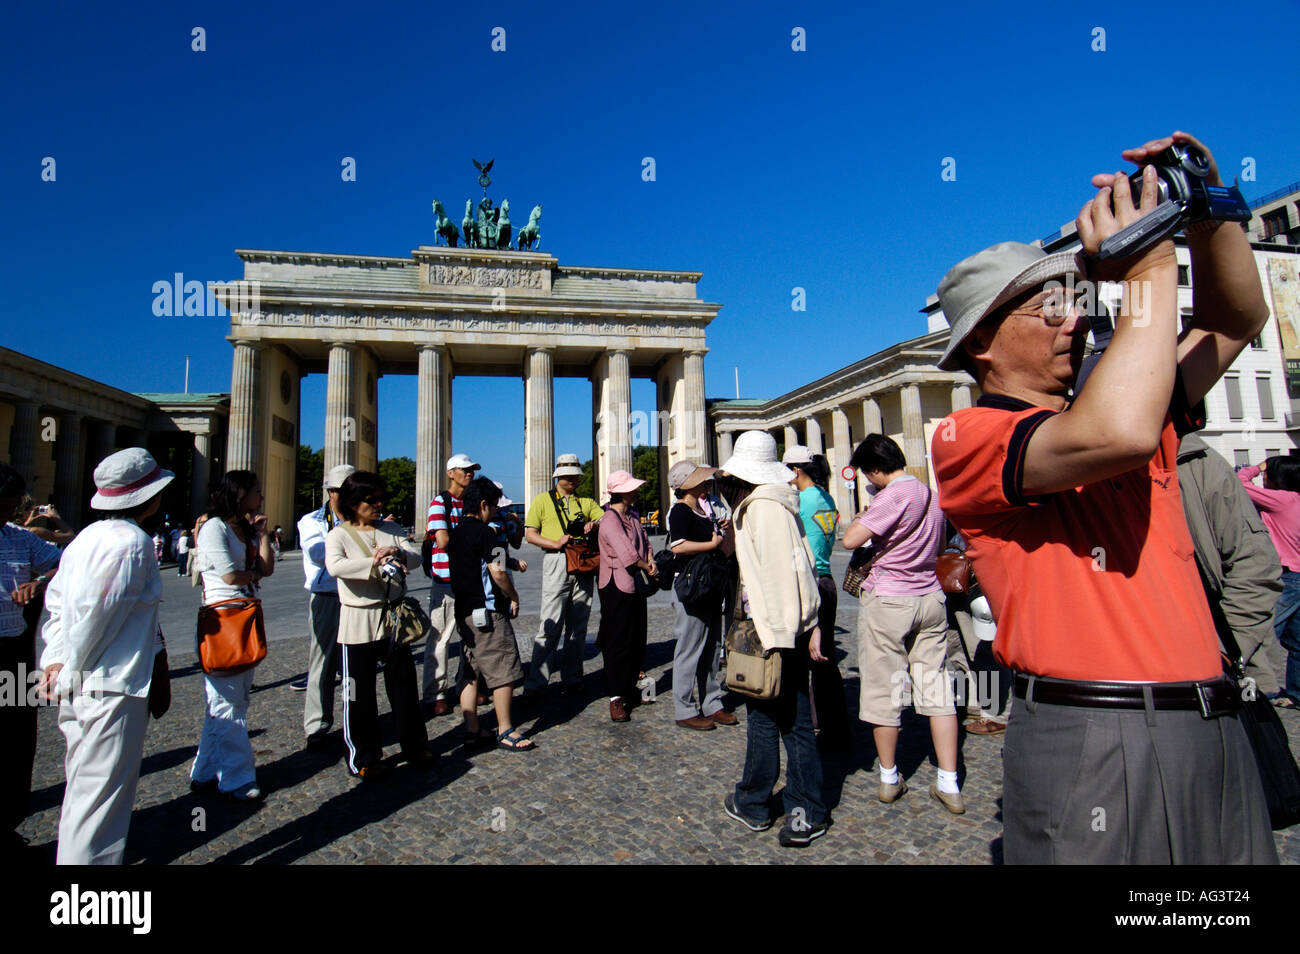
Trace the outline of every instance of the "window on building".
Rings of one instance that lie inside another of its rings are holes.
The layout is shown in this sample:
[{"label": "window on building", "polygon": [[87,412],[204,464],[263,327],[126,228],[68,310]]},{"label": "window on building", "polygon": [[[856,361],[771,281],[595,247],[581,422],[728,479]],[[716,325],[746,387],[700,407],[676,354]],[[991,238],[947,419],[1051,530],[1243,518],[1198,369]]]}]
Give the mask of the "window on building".
[{"label": "window on building", "polygon": [[1280,449],[1274,448],[1272,449],[1267,449],[1265,452],[1265,457],[1268,458],[1274,457],[1281,456],[1281,452]]},{"label": "window on building", "polygon": [[1193,316],[1193,310],[1190,308],[1185,308],[1180,310],[1181,331],[1186,332],[1191,325]]},{"label": "window on building", "polygon": [[1249,451],[1242,449],[1236,449],[1233,451],[1234,459],[1234,464],[1237,468],[1248,466],[1250,462],[1249,457]]},{"label": "window on building", "polygon": [[1262,215],[1263,235],[1264,240],[1270,239],[1278,234],[1287,232],[1289,228],[1288,209],[1284,206]]},{"label": "window on building", "polygon": [[1258,372],[1255,376],[1261,416],[1262,420],[1273,420],[1275,416],[1271,391],[1271,382],[1269,372]]},{"label": "window on building", "polygon": [[1190,287],[1191,283],[1190,276],[1190,265],[1178,265],[1178,285],[1184,287]]},{"label": "window on building", "polygon": [[1239,377],[1236,375],[1224,376],[1224,383],[1228,406],[1229,419],[1234,421],[1243,419],[1243,411]]},{"label": "window on building", "polygon": [[1264,350],[1265,346],[1263,332],[1253,338],[1251,342],[1251,348],[1257,350]]}]

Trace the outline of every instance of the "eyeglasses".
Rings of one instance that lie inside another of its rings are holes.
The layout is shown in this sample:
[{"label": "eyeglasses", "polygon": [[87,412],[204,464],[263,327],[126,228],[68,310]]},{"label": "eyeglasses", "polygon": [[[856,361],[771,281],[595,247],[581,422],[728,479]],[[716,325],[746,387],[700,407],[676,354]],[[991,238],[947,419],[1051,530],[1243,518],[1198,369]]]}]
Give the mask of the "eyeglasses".
[{"label": "eyeglasses", "polygon": [[363,498],[362,502],[372,506],[380,506],[384,502],[382,497],[369,497]]},{"label": "eyeglasses", "polygon": [[1061,302],[1050,297],[1035,304],[1032,310],[1027,309],[1015,311],[1008,313],[1008,317],[1015,316],[1031,317],[1041,319],[1050,327],[1061,327],[1071,315],[1078,315],[1074,301]]}]

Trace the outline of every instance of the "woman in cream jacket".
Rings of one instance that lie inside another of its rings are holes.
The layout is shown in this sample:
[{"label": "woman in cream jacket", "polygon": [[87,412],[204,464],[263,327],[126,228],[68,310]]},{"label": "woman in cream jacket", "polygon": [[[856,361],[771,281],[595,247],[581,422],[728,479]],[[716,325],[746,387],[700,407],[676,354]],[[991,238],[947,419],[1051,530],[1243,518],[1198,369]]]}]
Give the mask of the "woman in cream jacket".
[{"label": "woman in cream jacket", "polygon": [[338,583],[339,603],[338,645],[342,652],[344,731],[349,774],[364,780],[373,780],[387,773],[380,741],[376,693],[376,666],[383,659],[386,694],[398,722],[402,757],[415,768],[431,768],[435,758],[429,751],[413,660],[408,646],[394,646],[383,625],[385,603],[405,596],[407,572],[420,564],[420,545],[408,539],[400,526],[381,520],[386,487],[380,476],[359,470],[348,477],[340,488],[339,509],[345,521],[331,530],[325,540],[325,569]]},{"label": "woman in cream jacket", "polygon": [[733,455],[719,470],[742,486],[743,499],[734,504],[733,524],[741,584],[741,600],[736,613],[749,615],[765,649],[780,651],[782,664],[781,689],[776,699],[747,701],[747,748],[743,777],[723,803],[727,814],[756,832],[772,825],[768,803],[779,774],[781,743],[786,751],[785,821],[778,838],[783,847],[804,846],[827,832],[828,815],[822,793],[822,766],[813,731],[809,694],[809,660],[823,661],[817,618],[820,601],[812,557],[799,520],[798,496],[789,483],[794,474],[777,460],[775,440],[763,431],[748,431],[736,439]]}]

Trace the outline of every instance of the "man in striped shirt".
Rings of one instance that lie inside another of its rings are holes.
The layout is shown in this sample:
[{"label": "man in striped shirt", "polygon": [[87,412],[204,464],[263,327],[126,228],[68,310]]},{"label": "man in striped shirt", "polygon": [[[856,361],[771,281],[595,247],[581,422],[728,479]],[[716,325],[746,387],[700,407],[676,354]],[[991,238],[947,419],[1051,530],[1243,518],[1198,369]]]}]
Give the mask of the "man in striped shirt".
[{"label": "man in striped shirt", "polygon": [[448,646],[456,627],[453,597],[450,584],[450,566],[446,548],[450,538],[450,533],[459,521],[463,511],[462,494],[481,467],[464,454],[456,454],[447,461],[446,469],[448,484],[447,490],[437,495],[429,505],[427,521],[427,533],[432,535],[430,618],[433,626],[426,640],[423,682],[423,698],[425,706],[436,717],[451,712],[451,699],[456,686],[448,665]]}]

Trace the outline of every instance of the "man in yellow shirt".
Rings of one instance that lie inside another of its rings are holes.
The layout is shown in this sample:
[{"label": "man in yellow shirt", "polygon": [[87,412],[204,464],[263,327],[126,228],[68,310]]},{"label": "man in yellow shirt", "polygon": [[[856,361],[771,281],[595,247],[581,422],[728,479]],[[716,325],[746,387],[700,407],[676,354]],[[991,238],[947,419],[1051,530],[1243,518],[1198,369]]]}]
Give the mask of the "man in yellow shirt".
[{"label": "man in yellow shirt", "polygon": [[525,516],[525,532],[527,541],[543,549],[541,619],[525,681],[525,692],[538,692],[550,682],[554,658],[558,655],[563,694],[581,693],[583,658],[596,573],[568,573],[565,548],[577,534],[588,534],[604,513],[595,500],[576,496],[576,487],[583,474],[577,454],[564,454],[558,458],[554,472],[555,490],[534,497]]}]

